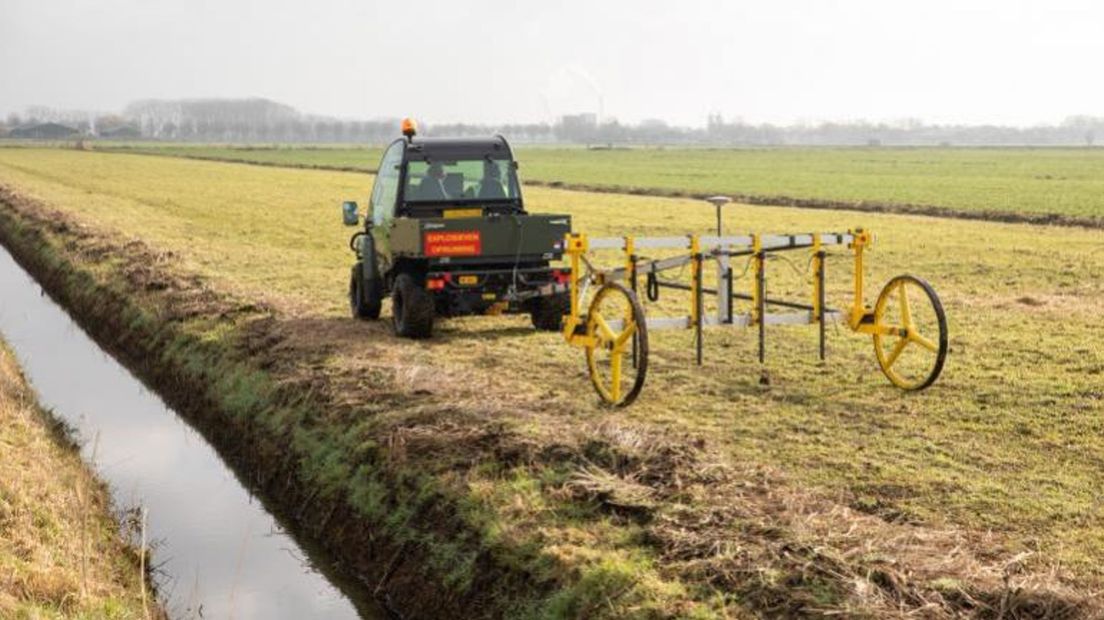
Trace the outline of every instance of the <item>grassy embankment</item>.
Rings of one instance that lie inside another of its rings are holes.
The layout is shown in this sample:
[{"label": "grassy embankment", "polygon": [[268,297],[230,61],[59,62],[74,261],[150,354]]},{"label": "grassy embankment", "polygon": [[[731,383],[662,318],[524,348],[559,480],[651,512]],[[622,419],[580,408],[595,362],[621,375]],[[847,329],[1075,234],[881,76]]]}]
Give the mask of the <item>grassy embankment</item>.
[{"label": "grassy embankment", "polygon": [[46,412],[40,409],[11,352],[0,340],[0,543],[0,617],[7,619],[46,619],[51,618],[128,619],[159,617],[160,611],[151,594],[147,593],[148,611],[144,601],[141,563],[138,550],[122,541],[106,489],[89,471],[62,426]]},{"label": "grassy embankment", "polygon": [[[640,148],[601,151],[578,148],[519,147],[518,154],[525,180],[570,187],[646,193],[697,195],[725,193],[758,203],[837,208],[856,207],[869,210],[904,211],[1009,220],[1026,219],[1104,225],[1104,149],[927,148],[798,148],[742,149]],[[134,151],[257,163],[370,171],[378,164],[379,148],[202,146],[137,144],[126,147]]]},{"label": "grassy embankment", "polygon": [[[481,603],[521,615],[810,613],[831,610],[877,614],[925,608],[934,613],[992,613],[1004,605],[1064,605],[1104,584],[1104,515],[1098,509],[1104,432],[1100,378],[1104,368],[1098,313],[1104,298],[1104,253],[1099,231],[937,220],[902,216],[733,207],[730,227],[768,231],[830,230],[863,223],[880,234],[869,275],[874,283],[906,270],[932,279],[949,310],[952,352],[942,382],[923,394],[899,395],[877,373],[869,341],[840,332],[832,335],[829,365],[814,363],[812,330],[770,330],[769,386],[761,386],[750,332],[708,332],[705,368],[693,367],[689,333],[654,334],[652,377],[640,402],[627,412],[598,407],[582,370],[581,355],[552,334],[532,334],[521,317],[445,321],[435,341],[393,341],[384,325],[353,322],[343,315],[348,256],[336,206],[342,198],[365,198],[369,182],[363,175],[268,169],[96,153],[0,150],[0,180],[103,232],[141,239],[160,253],[137,274],[123,257],[88,251],[71,257],[148,309],[146,318],[195,337],[213,358],[233,362],[206,375],[222,404],[261,437],[248,458],[263,461],[269,449],[292,461],[304,486],[403,545],[450,594],[443,600]],[[675,234],[712,227],[712,211],[695,202],[533,188],[527,194],[533,211],[570,211],[577,229],[596,234]],[[167,311],[150,273],[198,273],[205,295],[228,295],[239,304],[180,313]],[[796,289],[801,279],[781,262],[772,266],[772,290]],[[845,259],[834,260],[832,299],[846,302]],[[480,583],[481,574],[524,575],[523,582]],[[301,408],[272,409],[292,392]],[[53,231],[55,252],[72,231]]]}]

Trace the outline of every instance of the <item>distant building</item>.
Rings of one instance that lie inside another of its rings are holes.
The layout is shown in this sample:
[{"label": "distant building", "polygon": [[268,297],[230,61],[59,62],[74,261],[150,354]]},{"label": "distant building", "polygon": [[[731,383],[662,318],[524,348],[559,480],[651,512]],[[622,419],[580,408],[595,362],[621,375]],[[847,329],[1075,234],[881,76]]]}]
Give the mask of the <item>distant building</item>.
[{"label": "distant building", "polygon": [[561,125],[567,128],[588,130],[597,127],[597,123],[598,119],[596,114],[592,113],[582,113],[571,115],[562,115],[560,121]]},{"label": "distant building", "polygon": [[79,133],[77,129],[60,124],[51,122],[22,126],[12,129],[6,137],[20,139],[52,140],[68,138]]},{"label": "distant building", "polygon": [[583,114],[565,115],[560,118],[559,124],[556,128],[557,136],[562,140],[583,143],[589,142],[596,134],[598,118],[596,114],[590,113],[581,113]]},{"label": "distant building", "polygon": [[138,128],[124,125],[96,132],[100,138],[109,139],[136,139],[141,138],[141,133]]}]

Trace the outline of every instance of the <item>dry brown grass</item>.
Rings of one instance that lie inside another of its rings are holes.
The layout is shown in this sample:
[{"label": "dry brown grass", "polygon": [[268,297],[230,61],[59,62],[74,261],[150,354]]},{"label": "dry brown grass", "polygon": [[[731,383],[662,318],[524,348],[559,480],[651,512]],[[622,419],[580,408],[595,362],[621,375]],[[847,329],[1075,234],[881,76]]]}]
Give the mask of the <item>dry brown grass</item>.
[{"label": "dry brown grass", "polygon": [[[143,605],[138,554],[121,539],[118,523],[112,518],[108,492],[86,467],[75,448],[57,422],[39,408],[10,351],[0,342],[0,529],[0,618],[147,618]],[[151,609],[151,617],[159,617],[160,611]]]},{"label": "dry brown grass", "polygon": [[828,497],[799,488],[779,472],[759,465],[732,463],[703,443],[690,446],[682,438],[659,434],[640,425],[603,423],[579,428],[580,450],[597,456],[598,464],[580,454],[578,471],[562,486],[563,494],[577,500],[598,502],[613,515],[643,523],[647,539],[659,550],[663,574],[733,595],[758,612],[772,616],[1047,618],[1104,618],[1099,594],[1072,585],[1066,572],[1029,552],[1011,553],[999,535],[895,522],[859,512]]}]

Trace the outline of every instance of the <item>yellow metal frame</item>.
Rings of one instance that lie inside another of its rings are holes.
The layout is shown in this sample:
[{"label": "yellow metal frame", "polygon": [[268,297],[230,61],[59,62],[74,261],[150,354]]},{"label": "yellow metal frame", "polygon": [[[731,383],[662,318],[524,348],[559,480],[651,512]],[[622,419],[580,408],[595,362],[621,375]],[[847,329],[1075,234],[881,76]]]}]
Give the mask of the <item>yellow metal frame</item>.
[{"label": "yellow metal frame", "polygon": [[853,253],[853,300],[849,315],[849,325],[854,332],[873,335],[886,335],[897,334],[901,329],[897,326],[881,324],[875,320],[874,311],[865,304],[864,281],[864,251],[873,244],[873,234],[869,231],[860,228],[849,231],[854,238],[849,246]]},{"label": "yellow metal frame", "polygon": [[[565,239],[564,252],[570,264],[570,308],[564,322],[563,336],[570,345],[586,349],[592,378],[601,397],[608,402],[618,401],[621,375],[620,359],[636,328],[631,307],[616,331],[602,316],[588,316],[582,309],[584,285],[593,284],[599,287],[594,296],[596,302],[611,289],[601,285],[622,275],[594,269],[585,256],[592,246],[584,233],[569,233]],[[906,343],[914,342],[931,351],[936,351],[938,345],[918,333],[912,322],[907,299],[903,293],[901,297],[903,325],[887,324],[883,320],[884,299],[873,309],[866,305],[864,297],[864,254],[875,239],[870,231],[858,228],[849,231],[848,249],[853,253],[853,297],[849,311],[843,315],[852,332],[873,335],[880,365],[891,382],[904,389],[916,388],[893,371],[892,366],[904,345],[898,345],[887,357],[880,345],[883,337],[895,337]],[[750,238],[752,269],[751,309],[745,325],[761,327],[772,315],[764,313],[759,282],[765,276],[766,256],[772,249],[764,244],[764,235],[754,233]],[[686,327],[697,328],[703,310],[703,268],[702,237],[690,234],[683,257],[691,266],[690,305]],[[817,324],[828,311],[822,307],[823,285],[818,275],[824,268],[824,235],[815,232],[811,237],[812,268],[810,324]],[[622,243],[624,277],[633,291],[639,266],[636,254],[637,238],[626,235]],[[607,348],[614,356],[611,362],[612,385],[608,390],[597,381],[593,355],[598,347]],[[608,238],[599,247],[613,249]],[[844,242],[834,235],[835,245]],[[619,293],[632,295],[622,288]],[[833,311],[832,320],[840,316]]]},{"label": "yellow metal frame", "polygon": [[563,324],[563,334],[565,339],[574,346],[585,346],[590,343],[584,337],[577,333],[577,329],[581,322],[580,303],[580,285],[582,281],[582,257],[588,250],[587,238],[585,234],[579,233],[569,233],[565,238],[565,253],[568,257],[570,269],[569,280],[569,289],[570,303],[569,312]]}]

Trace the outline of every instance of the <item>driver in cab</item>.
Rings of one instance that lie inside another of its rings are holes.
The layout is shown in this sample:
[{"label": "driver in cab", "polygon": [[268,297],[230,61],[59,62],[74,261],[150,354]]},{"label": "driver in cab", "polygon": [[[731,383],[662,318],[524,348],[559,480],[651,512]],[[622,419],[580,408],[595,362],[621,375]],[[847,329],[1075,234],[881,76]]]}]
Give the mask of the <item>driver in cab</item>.
[{"label": "driver in cab", "polygon": [[426,175],[419,184],[416,193],[415,199],[427,201],[447,200],[451,198],[445,188],[445,182],[446,174],[442,164],[438,163],[433,163],[428,167]]},{"label": "driver in cab", "polygon": [[501,174],[499,166],[494,162],[490,160],[484,160],[483,180],[480,185],[478,198],[483,199],[491,200],[505,198],[506,196],[501,179]]}]

